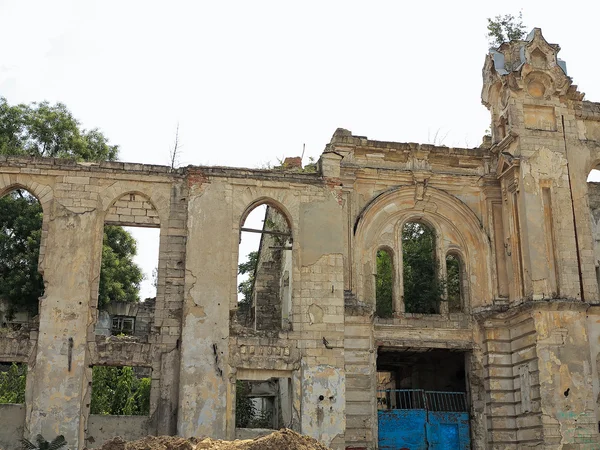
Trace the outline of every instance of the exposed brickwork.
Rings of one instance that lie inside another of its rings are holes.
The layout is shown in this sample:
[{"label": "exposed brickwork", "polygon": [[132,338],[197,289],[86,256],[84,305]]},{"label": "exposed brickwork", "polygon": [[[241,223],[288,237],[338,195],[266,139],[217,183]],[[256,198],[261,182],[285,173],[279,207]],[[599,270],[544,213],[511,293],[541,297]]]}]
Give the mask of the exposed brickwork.
[{"label": "exposed brickwork", "polygon": [[133,226],[160,226],[160,220],[157,212],[147,198],[140,194],[130,193],[124,195],[111,206],[107,212],[105,219],[106,223]]}]

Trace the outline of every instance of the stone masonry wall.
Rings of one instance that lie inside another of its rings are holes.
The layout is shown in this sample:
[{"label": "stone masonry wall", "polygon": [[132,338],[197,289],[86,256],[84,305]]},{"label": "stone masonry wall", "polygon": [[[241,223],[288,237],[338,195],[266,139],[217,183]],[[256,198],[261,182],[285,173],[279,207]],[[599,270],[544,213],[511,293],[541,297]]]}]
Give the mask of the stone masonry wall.
[{"label": "stone masonry wall", "polygon": [[[39,432],[47,436],[63,433],[74,448],[82,446],[85,438],[92,438],[86,427],[90,392],[91,366],[95,364],[140,365],[152,368],[151,416],[152,428],[160,433],[171,433],[175,423],[178,352],[183,288],[183,270],[185,259],[185,232],[183,228],[187,211],[185,204],[185,186],[179,187],[176,173],[170,173],[168,168],[118,163],[104,163],[86,166],[67,161],[3,159],[0,195],[15,187],[26,188],[40,200],[45,215],[40,266],[46,285],[45,295],[40,304],[39,327],[29,339],[0,333],[0,347],[4,361],[20,360],[28,363],[25,436],[32,436]],[[134,342],[113,342],[94,335],[100,254],[105,219],[121,225],[161,225],[161,260],[159,264],[157,304],[153,325],[147,345]],[[107,217],[108,211],[124,197],[129,202],[135,196],[151,200],[143,207],[133,213],[134,221],[129,217]],[[43,393],[56,391],[68,397],[47,397]],[[50,420],[46,417],[58,417],[59,421]],[[46,249],[53,249],[46,258]]]}]

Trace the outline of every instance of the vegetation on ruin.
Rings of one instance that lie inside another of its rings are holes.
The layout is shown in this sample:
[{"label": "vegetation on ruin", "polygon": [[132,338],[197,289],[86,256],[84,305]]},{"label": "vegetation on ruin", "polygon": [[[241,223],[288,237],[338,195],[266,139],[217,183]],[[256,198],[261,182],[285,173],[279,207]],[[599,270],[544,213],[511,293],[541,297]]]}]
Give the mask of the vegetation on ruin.
[{"label": "vegetation on ruin", "polygon": [[137,377],[132,367],[126,366],[122,367],[100,366],[94,366],[92,370],[92,391],[90,409],[90,414],[111,415],[148,415],[150,404],[150,387],[151,381],[150,377]]},{"label": "vegetation on ruin", "polygon": [[517,16],[511,14],[499,15],[495,16],[493,19],[487,18],[488,23],[487,28],[487,35],[489,46],[495,48],[499,47],[502,43],[521,39],[525,36],[527,27],[523,24],[522,13],[521,11]]},{"label": "vegetation on ruin", "polygon": [[[0,97],[0,155],[69,158],[79,161],[91,161],[114,160],[118,158],[118,145],[111,145],[99,129],[84,130],[63,103],[52,105],[47,102],[13,105],[9,105],[5,98]],[[36,198],[23,189],[18,189],[0,198],[0,298],[7,301],[9,306],[9,319],[16,311],[26,311],[32,314],[37,314],[38,300],[44,293],[43,280],[38,271],[38,264],[42,222],[42,209]],[[101,276],[99,305],[103,306],[112,301],[138,301],[142,271],[132,260],[136,253],[135,240],[121,227],[105,227]]]},{"label": "vegetation on ruin", "polygon": [[18,364],[13,362],[10,366],[0,366],[0,404],[16,404],[25,402],[26,375],[27,367],[25,364]]}]

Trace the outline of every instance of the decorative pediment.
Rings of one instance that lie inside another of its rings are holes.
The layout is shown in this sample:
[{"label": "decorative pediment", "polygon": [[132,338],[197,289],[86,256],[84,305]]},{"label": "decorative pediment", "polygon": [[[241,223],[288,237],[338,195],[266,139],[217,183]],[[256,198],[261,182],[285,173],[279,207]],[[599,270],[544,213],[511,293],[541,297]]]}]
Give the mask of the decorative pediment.
[{"label": "decorative pediment", "polygon": [[503,152],[499,154],[497,164],[496,173],[499,179],[500,178],[509,171],[520,166],[520,159],[515,157],[509,153]]},{"label": "decorative pediment", "polygon": [[566,64],[562,61],[558,60],[557,54],[560,50],[560,46],[557,44],[551,44],[547,42],[543,36],[540,28],[534,28],[526,38],[526,43],[520,50],[522,54],[523,62],[532,66],[536,69],[545,70],[549,69],[553,66],[558,65],[566,76]]},{"label": "decorative pediment", "polygon": [[570,99],[581,101],[584,96],[572,83],[572,79],[567,75],[566,63],[557,57],[560,47],[556,44],[551,44],[546,41],[539,28],[534,28],[525,40],[516,40],[503,44],[496,49],[491,49],[485,61],[483,72],[484,84],[482,92],[482,101],[488,108],[494,106],[494,99],[498,97],[497,91],[499,85],[513,92],[519,92],[524,90],[533,98],[550,98],[550,96],[565,96]]}]

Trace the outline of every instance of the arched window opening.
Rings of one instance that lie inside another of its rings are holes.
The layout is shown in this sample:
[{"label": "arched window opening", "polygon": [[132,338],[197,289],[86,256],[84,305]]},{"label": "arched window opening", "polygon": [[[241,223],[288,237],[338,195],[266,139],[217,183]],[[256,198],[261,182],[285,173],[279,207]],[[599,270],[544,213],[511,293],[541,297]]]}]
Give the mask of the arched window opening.
[{"label": "arched window opening", "polygon": [[108,210],[105,217],[100,274],[97,299],[99,311],[95,331],[99,335],[131,335],[139,337],[148,337],[153,322],[158,288],[164,289],[163,277],[158,278],[159,266],[160,222],[158,213],[148,198],[140,193],[125,193]]},{"label": "arched window opening", "polygon": [[418,222],[408,222],[403,226],[402,235],[403,277],[405,312],[410,313],[439,314],[439,304],[444,293],[443,284],[438,275],[437,259],[435,254],[436,242],[434,230]]},{"label": "arched window opening", "polygon": [[17,189],[0,198],[0,327],[19,327],[27,322],[38,313],[39,299],[44,294],[44,286],[42,277],[38,270],[43,219],[42,207],[36,198],[25,189]]},{"label": "arched window opening", "polygon": [[375,278],[376,292],[376,313],[377,317],[386,318],[392,317],[393,313],[393,260],[389,251],[381,248],[376,255],[376,274]]},{"label": "arched window opening", "polygon": [[459,256],[454,254],[448,254],[446,257],[446,270],[447,274],[446,283],[448,307],[450,313],[462,311],[463,299],[463,277],[464,279],[462,263]]},{"label": "arched window opening", "polygon": [[286,218],[276,207],[263,204],[251,211],[240,230],[240,241],[238,267],[238,297],[237,320],[239,324],[259,330],[270,331],[289,330],[291,322],[292,243],[291,232]]}]

